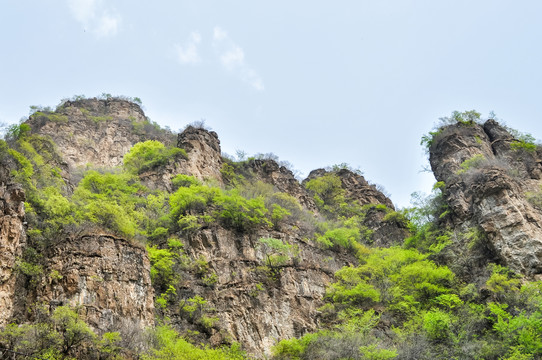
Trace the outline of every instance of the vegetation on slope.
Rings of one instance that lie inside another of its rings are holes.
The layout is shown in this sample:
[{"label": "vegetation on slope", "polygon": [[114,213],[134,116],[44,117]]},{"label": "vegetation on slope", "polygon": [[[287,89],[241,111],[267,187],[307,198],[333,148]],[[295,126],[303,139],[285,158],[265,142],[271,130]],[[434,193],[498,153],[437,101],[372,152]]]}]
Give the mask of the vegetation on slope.
[{"label": "vegetation on slope", "polygon": [[[30,279],[57,275],[42,273],[40,254],[62,233],[99,230],[111,232],[146,245],[151,263],[151,277],[156,291],[157,327],[130,339],[120,332],[114,331],[98,335],[79,319],[76,308],[58,307],[51,314],[36,308],[35,324],[11,324],[0,331],[0,349],[14,358],[54,359],[79,358],[121,358],[125,356],[139,356],[144,359],[242,359],[247,357],[236,343],[217,349],[194,345],[191,341],[215,326],[218,320],[216,312],[202,296],[181,298],[179,285],[183,272],[193,273],[207,286],[213,286],[217,279],[205,259],[189,259],[182,239],[203,229],[219,225],[239,233],[253,233],[262,229],[275,230],[298,229],[316,246],[354,253],[359,264],[341,269],[326,292],[326,303],[320,310],[322,330],[279,342],[273,349],[273,359],[536,359],[542,357],[542,283],[524,281],[500,265],[488,264],[482,274],[469,275],[469,262],[454,259],[450,249],[452,237],[466,239],[473,254],[485,240],[476,228],[457,234],[446,227],[447,208],[443,199],[446,184],[438,183],[431,198],[418,197],[418,206],[397,213],[381,205],[361,206],[348,200],[334,171],[307,182],[306,186],[323,217],[317,218],[307,213],[291,195],[279,192],[270,185],[253,179],[240,162],[226,161],[222,173],[229,186],[222,188],[186,175],[178,175],[173,180],[174,192],[150,190],[141,184],[138,174],[186,155],[181,149],[169,148],[156,140],[136,144],[124,159],[124,166],[116,169],[84,169],[78,183],[70,184],[63,173],[55,145],[49,139],[33,134],[25,123],[12,127],[0,145],[0,162],[26,190],[29,246],[19,264],[18,270]],[[412,235],[401,244],[387,248],[372,247],[371,232],[363,222],[369,210],[383,211],[385,221],[407,222]],[[296,256],[295,247],[279,239],[261,238],[258,243],[264,255],[263,266],[270,277],[280,276],[280,267]],[[194,329],[180,335],[170,321],[173,316],[184,318]],[[475,111],[451,116],[467,127],[477,116]]]}]

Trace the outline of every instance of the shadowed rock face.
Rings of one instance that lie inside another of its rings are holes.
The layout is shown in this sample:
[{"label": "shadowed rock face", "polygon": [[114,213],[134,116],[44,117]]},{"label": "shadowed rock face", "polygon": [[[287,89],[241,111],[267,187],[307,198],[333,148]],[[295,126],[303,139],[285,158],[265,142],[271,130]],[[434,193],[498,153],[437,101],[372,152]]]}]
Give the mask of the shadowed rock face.
[{"label": "shadowed rock face", "polygon": [[154,321],[153,291],[149,272],[150,266],[148,257],[144,248],[133,244],[125,240],[106,235],[86,235],[59,242],[46,253],[47,263],[44,271],[49,274],[55,273],[55,276],[50,276],[38,285],[36,299],[51,306],[68,305],[81,307],[80,313],[87,323],[96,329],[103,331],[114,329],[123,321],[128,320],[139,325],[140,328],[153,325]]},{"label": "shadowed rock face", "polygon": [[[515,271],[528,275],[542,274],[542,212],[527,200],[526,191],[539,191],[541,167],[539,150],[529,151],[512,149],[511,144],[516,140],[510,132],[493,120],[488,120],[483,126],[476,124],[469,125],[459,124],[446,127],[434,138],[430,151],[430,163],[437,180],[446,183],[445,197],[450,208],[452,222],[456,228],[479,227],[484,231],[491,246],[500,261]],[[461,166],[465,161],[474,158],[482,159],[479,163],[467,168]]]},{"label": "shadowed rock face", "polygon": [[15,269],[17,260],[21,255],[26,242],[26,238],[23,221],[24,215],[24,206],[25,194],[21,187],[17,185],[5,185],[0,182],[0,327],[6,325],[13,314],[15,297],[17,293],[16,282],[16,273]]}]

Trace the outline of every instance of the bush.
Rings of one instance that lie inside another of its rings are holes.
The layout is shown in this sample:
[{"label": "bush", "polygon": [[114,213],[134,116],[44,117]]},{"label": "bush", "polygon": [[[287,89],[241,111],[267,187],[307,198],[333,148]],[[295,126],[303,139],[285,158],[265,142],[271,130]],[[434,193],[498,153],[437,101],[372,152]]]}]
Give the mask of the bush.
[{"label": "bush", "polygon": [[237,190],[232,190],[226,193],[222,193],[215,198],[214,202],[219,208],[218,212],[219,216],[223,221],[225,225],[241,232],[250,230],[258,225],[270,226],[272,225],[266,216],[268,212],[262,197],[251,199],[247,199],[241,196]]},{"label": "bush", "polygon": [[148,141],[136,143],[124,157],[124,166],[131,172],[139,174],[154,168],[166,164],[171,159],[178,157],[182,157],[187,158],[186,150],[174,147],[167,147],[161,142],[154,140],[148,140]]}]

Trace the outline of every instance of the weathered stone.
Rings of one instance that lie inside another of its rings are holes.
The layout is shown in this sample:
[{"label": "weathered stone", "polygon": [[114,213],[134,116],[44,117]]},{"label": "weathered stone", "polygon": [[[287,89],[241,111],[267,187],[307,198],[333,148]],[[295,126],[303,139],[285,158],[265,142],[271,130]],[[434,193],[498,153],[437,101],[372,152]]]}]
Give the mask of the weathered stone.
[{"label": "weathered stone", "polygon": [[[430,162],[436,178],[446,184],[445,196],[451,211],[452,222],[457,229],[464,229],[470,227],[479,227],[484,231],[492,248],[502,263],[517,272],[532,276],[542,273],[542,212],[527,201],[525,193],[532,190],[540,190],[538,162],[536,152],[511,149],[511,143],[516,140],[508,131],[493,120],[488,120],[483,126],[476,124],[469,125],[457,124],[443,128],[440,134],[436,136],[430,149]],[[481,154],[485,160],[469,169],[460,167],[465,161]]]},{"label": "weathered stone", "polygon": [[170,144],[173,142],[172,135],[164,131],[156,130],[152,124],[147,121],[145,116],[139,105],[124,100],[114,99],[108,100],[86,99],[77,101],[67,101],[55,114],[65,117],[66,121],[52,121],[44,116],[31,116],[27,122],[34,132],[50,137],[56,144],[67,164],[71,167],[86,167],[88,163],[96,167],[114,167],[122,164],[123,157],[136,142],[154,139],[164,141]]},{"label": "weathered stone", "polygon": [[38,286],[36,300],[40,303],[47,303],[53,306],[68,305],[80,308],[80,314],[89,325],[101,331],[113,329],[124,320],[138,323],[141,328],[154,324],[153,292],[150,277],[150,263],[144,247],[109,235],[85,235],[60,242],[50,249],[46,255],[45,273],[49,275]]},{"label": "weathered stone", "polygon": [[310,211],[317,212],[317,208],[312,198],[304,187],[299,182],[291,171],[285,167],[279,165],[275,160],[266,160],[254,159],[247,162],[247,167],[252,170],[254,175],[257,179],[274,186],[280,191],[288,194],[296,198],[303,207]]},{"label": "weathered stone", "polygon": [[24,206],[25,194],[21,187],[17,185],[4,185],[3,182],[0,186],[0,327],[4,326],[10,319],[14,311],[14,303],[17,292],[16,283],[16,261],[21,255],[26,242],[26,236],[24,228]]}]

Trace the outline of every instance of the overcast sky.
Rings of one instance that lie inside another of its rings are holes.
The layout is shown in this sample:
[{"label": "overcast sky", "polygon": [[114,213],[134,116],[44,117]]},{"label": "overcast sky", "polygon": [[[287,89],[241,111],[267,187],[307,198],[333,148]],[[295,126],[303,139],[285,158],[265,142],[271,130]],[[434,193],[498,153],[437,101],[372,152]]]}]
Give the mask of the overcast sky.
[{"label": "overcast sky", "polygon": [[542,139],[542,1],[457,0],[291,1],[227,1],[45,0],[0,0],[0,121],[12,123],[27,115],[30,105],[55,106],[63,98],[81,94],[91,97],[106,93],[142,98],[147,116],[174,131],[202,118],[220,137],[223,151],[234,155],[237,148],[250,154],[273,152],[305,175],[314,169],[344,162],[363,171],[367,180],[384,186],[398,206],[407,206],[413,191],[429,192],[434,180],[431,174],[421,172],[428,162],[419,142],[422,135],[431,130],[438,118],[459,111],[475,109],[486,115],[492,110],[510,126]]}]

